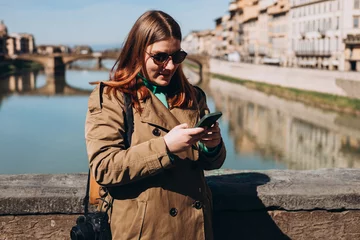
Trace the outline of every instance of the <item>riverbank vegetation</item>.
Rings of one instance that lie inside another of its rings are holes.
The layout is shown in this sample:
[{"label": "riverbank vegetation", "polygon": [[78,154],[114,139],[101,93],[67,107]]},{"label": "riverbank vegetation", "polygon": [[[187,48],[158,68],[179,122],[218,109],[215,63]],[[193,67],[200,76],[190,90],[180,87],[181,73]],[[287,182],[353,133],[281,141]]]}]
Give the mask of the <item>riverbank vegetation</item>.
[{"label": "riverbank vegetation", "polygon": [[36,70],[40,70],[44,68],[43,67],[41,64],[35,62],[25,61],[13,61],[6,64],[1,64],[0,67],[0,77],[12,74],[18,73],[22,71]]},{"label": "riverbank vegetation", "polygon": [[[289,100],[301,102],[307,104],[307,105],[329,110],[345,113],[348,113],[360,116],[360,99],[356,99],[330,94],[304,90],[292,88],[283,87],[278,85],[275,85],[236,78],[219,74],[211,73],[211,78],[217,78],[226,81],[236,83],[243,85],[248,88],[263,92],[269,95],[273,95],[279,97]],[[183,63],[188,67],[196,71],[199,71],[199,65],[187,61]]]},{"label": "riverbank vegetation", "polygon": [[226,81],[240,84],[250,89],[258,90],[267,94],[277,96],[285,99],[302,102],[308,105],[334,111],[353,114],[360,116],[360,99],[355,99],[342,96],[334,95],[330,94],[291,88],[282,87],[278,85],[272,85],[270,84],[235,78],[219,74],[211,74],[211,78],[217,78]]},{"label": "riverbank vegetation", "polygon": [[197,72],[198,72],[200,68],[199,69],[199,65],[190,61],[186,60],[185,60],[183,64],[184,64],[184,66],[188,67]]}]

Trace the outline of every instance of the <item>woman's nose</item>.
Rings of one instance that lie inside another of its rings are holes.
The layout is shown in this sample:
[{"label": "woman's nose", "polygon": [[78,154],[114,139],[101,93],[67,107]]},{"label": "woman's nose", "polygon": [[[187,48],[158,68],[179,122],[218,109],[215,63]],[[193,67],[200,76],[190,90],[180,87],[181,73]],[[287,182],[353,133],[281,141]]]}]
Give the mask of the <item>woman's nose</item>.
[{"label": "woman's nose", "polygon": [[175,68],[175,63],[174,65],[171,55],[165,63],[164,62],[163,68],[166,69],[171,70]]}]

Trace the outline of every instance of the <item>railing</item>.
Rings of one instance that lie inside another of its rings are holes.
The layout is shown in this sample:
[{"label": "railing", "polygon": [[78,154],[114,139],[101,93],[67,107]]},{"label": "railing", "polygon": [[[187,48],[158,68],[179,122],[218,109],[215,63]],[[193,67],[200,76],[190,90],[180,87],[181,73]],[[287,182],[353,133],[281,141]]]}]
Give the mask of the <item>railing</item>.
[{"label": "railing", "polygon": [[[257,239],[261,240],[274,239],[314,239],[314,235],[319,239],[360,239],[359,219],[360,215],[360,186],[359,169],[324,169],[311,171],[273,170],[265,171],[249,171],[221,170],[206,172],[206,178],[212,192],[214,228],[215,239]],[[55,175],[45,174],[24,175],[0,175],[0,239],[69,239],[69,233],[77,217],[82,214],[83,210],[82,204],[85,194],[87,175],[83,174],[59,174]]]},{"label": "railing", "polygon": [[307,56],[322,57],[330,57],[331,55],[331,51],[321,51],[311,50],[309,51],[295,51],[295,55],[299,57],[303,56]]},{"label": "railing", "polygon": [[323,29],[318,29],[318,31],[320,35],[320,36],[324,38],[326,35],[327,30]]},{"label": "railing", "polygon": [[348,34],[346,39],[344,41],[345,44],[353,45],[354,44],[360,44],[360,34],[354,35]]}]

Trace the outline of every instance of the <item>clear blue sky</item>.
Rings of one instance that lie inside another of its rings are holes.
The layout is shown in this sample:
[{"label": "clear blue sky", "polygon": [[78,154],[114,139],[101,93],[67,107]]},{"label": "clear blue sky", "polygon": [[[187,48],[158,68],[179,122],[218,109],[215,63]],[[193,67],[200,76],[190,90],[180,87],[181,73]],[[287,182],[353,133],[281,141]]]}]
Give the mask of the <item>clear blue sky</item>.
[{"label": "clear blue sky", "polygon": [[174,17],[179,23],[182,28],[182,32],[184,36],[193,30],[213,29],[215,25],[214,20],[226,13],[230,0],[146,0],[0,0],[0,20],[4,20],[10,33],[19,32],[31,33],[35,36],[36,44],[88,44],[92,45],[111,44],[118,44],[122,43],[135,20],[146,10],[155,9],[165,11]]}]

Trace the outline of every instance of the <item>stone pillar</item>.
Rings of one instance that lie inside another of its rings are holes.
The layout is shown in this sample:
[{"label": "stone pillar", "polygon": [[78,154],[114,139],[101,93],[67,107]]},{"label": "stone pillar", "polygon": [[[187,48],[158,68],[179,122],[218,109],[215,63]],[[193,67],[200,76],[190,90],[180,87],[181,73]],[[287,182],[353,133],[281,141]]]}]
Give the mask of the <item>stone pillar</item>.
[{"label": "stone pillar", "polygon": [[356,71],[359,72],[360,72],[360,61],[357,61],[356,64]]},{"label": "stone pillar", "polygon": [[11,92],[15,92],[16,90],[16,80],[14,75],[11,75],[9,78],[9,91]]},{"label": "stone pillar", "polygon": [[46,85],[42,88],[44,93],[45,92],[47,95],[51,95],[62,94],[64,91],[65,85],[66,87],[65,75],[53,74],[48,74],[46,77]]},{"label": "stone pillar", "polygon": [[34,72],[30,72],[30,90],[34,90],[36,87],[36,83],[35,85],[36,78]]},{"label": "stone pillar", "polygon": [[208,84],[210,77],[210,63],[209,65],[210,58],[208,57],[204,57],[200,67],[200,71],[201,83],[204,84]]},{"label": "stone pillar", "polygon": [[18,92],[22,92],[23,90],[23,80],[22,76],[19,76],[18,79],[17,84],[17,88]]},{"label": "stone pillar", "polygon": [[103,68],[102,63],[102,58],[100,57],[98,57],[96,63],[95,69],[102,69]]},{"label": "stone pillar", "polygon": [[63,75],[65,72],[65,64],[64,64],[61,56],[49,56],[44,67],[46,75]]}]

